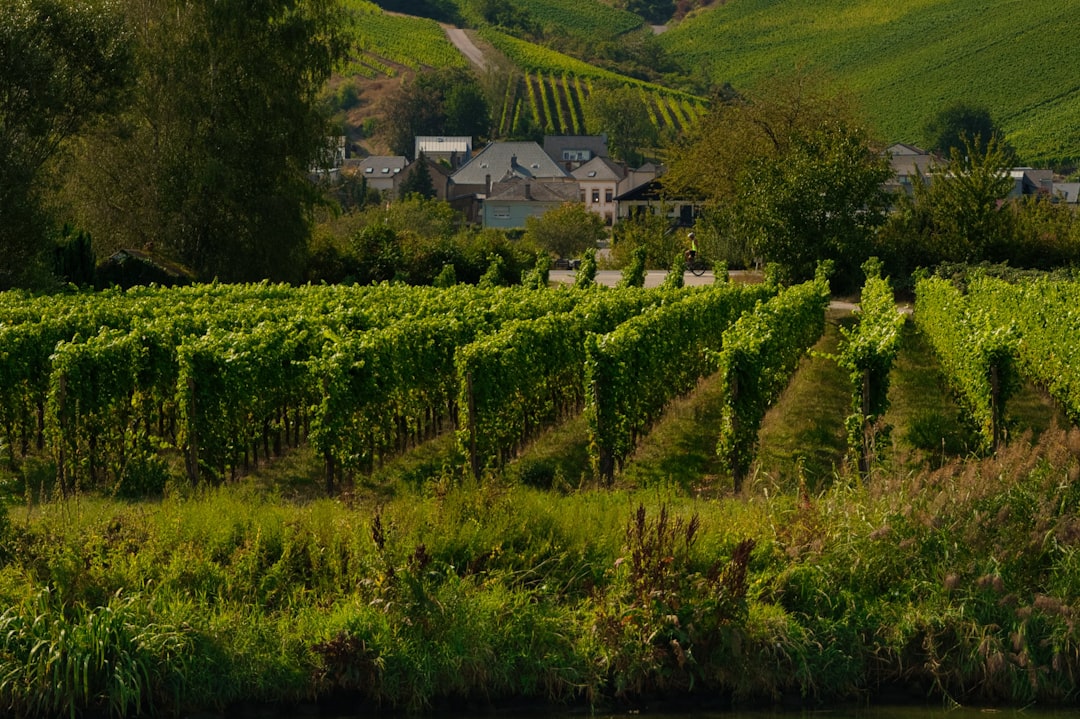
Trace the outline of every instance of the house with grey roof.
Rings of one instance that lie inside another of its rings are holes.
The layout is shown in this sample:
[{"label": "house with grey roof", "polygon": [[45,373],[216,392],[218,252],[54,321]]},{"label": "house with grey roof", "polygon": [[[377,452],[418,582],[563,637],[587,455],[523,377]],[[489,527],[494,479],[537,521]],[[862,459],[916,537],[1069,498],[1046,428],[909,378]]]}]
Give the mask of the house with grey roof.
[{"label": "house with grey roof", "polygon": [[617,217],[617,206],[615,200],[619,183],[627,174],[626,167],[608,158],[596,156],[570,173],[577,181],[580,188],[580,201],[584,203],[587,209],[600,215],[607,225],[612,225]]},{"label": "house with grey roof", "polygon": [[885,150],[893,172],[893,178],[886,182],[886,189],[894,192],[903,191],[909,195],[913,193],[913,184],[920,180],[925,181],[929,179],[931,166],[939,159],[930,153],[915,146],[902,143],[896,143]]},{"label": "house with grey roof", "polygon": [[526,227],[526,221],[529,216],[537,217],[568,202],[575,203],[579,201],[579,186],[571,177],[557,178],[528,178],[520,176],[512,176],[505,180],[493,184],[482,206],[482,222],[484,227],[507,229],[518,229]]},{"label": "house with grey roof", "polygon": [[568,172],[575,169],[597,157],[608,157],[607,140],[606,134],[599,135],[556,135],[545,136],[543,140],[543,148],[545,153]]},{"label": "house with grey roof", "polygon": [[450,200],[452,205],[464,212],[470,222],[482,221],[481,205],[490,192],[493,185],[517,177],[527,180],[564,179],[572,178],[547,155],[536,142],[491,142],[471,159],[450,175]]},{"label": "house with grey roof", "polygon": [[449,177],[451,172],[450,168],[440,162],[436,162],[425,155],[418,155],[418,159],[410,163],[394,176],[394,181],[392,193],[393,197],[398,199],[401,195],[402,186],[414,172],[420,171],[421,166],[426,168],[430,177],[435,194],[435,199],[444,201],[448,199],[450,182]]},{"label": "house with grey roof", "polygon": [[394,188],[394,178],[408,164],[405,156],[377,156],[373,155],[362,159],[346,160],[345,167],[359,177],[365,178],[368,187],[383,192],[391,192]]},{"label": "house with grey roof", "polygon": [[1068,182],[1064,183],[1055,183],[1054,188],[1055,196],[1067,204],[1076,205],[1080,204],[1080,182]]},{"label": "house with grey roof", "polygon": [[630,170],[618,186],[618,192],[615,197],[618,219],[622,220],[644,214],[661,215],[666,217],[672,226],[692,226],[701,211],[701,201],[691,197],[677,197],[670,194],[665,188],[663,182],[664,168],[650,163],[635,170]]}]

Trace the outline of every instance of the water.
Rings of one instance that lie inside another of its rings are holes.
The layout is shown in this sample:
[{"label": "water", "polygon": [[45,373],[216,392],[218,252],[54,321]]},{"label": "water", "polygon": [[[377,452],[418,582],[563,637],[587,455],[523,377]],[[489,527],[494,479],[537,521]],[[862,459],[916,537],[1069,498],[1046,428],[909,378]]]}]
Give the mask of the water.
[{"label": "water", "polygon": [[[1080,709],[998,708],[955,707],[906,705],[899,706],[850,707],[794,711],[749,711],[733,710],[729,712],[705,711],[690,711],[681,713],[644,711],[610,712],[591,714],[585,711],[559,713],[542,711],[532,712],[506,710],[472,714],[466,713],[423,715],[412,719],[580,719],[701,719],[1080,719]],[[358,719],[362,716],[369,719],[370,714],[334,715],[332,719]],[[313,713],[291,715],[283,715],[283,719],[312,719]],[[325,719],[331,719],[324,715],[313,715]]]}]

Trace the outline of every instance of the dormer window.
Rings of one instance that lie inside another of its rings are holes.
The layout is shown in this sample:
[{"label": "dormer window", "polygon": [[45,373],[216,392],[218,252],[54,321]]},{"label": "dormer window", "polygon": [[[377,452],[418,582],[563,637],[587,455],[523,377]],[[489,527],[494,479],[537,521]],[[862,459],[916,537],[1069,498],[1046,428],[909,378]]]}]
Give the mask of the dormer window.
[{"label": "dormer window", "polygon": [[374,172],[374,168],[370,167],[368,167],[364,170],[366,174],[370,174]]}]

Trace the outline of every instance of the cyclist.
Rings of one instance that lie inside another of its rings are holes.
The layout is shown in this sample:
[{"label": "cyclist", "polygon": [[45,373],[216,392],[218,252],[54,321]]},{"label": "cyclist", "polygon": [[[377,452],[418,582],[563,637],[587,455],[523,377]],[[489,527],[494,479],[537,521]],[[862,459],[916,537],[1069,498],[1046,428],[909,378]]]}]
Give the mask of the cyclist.
[{"label": "cyclist", "polygon": [[690,231],[687,236],[689,244],[689,249],[686,250],[685,255],[687,265],[691,265],[695,259],[698,251],[695,232]]}]

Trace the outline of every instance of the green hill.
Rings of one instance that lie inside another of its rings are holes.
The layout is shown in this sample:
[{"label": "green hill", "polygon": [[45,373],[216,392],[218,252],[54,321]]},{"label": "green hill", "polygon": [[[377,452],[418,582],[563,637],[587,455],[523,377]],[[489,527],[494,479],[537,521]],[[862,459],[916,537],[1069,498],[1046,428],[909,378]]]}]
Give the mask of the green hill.
[{"label": "green hill", "polygon": [[[904,4],[877,0],[818,0],[810,4],[784,0],[734,0],[694,12],[656,39],[665,52],[714,87],[730,82],[737,90],[797,68],[822,72],[853,92],[881,141],[926,144],[922,128],[935,113],[956,101],[986,107],[1026,164],[1072,169],[1080,165],[1080,82],[1071,53],[1078,25],[1077,3],[1045,0],[913,0]],[[524,81],[508,88],[507,98],[494,120],[502,132],[511,131],[520,116],[529,115],[548,132],[581,132],[583,127],[582,106],[592,82],[621,82],[642,88],[656,125],[678,131],[704,107],[701,99],[618,74],[488,28],[481,34],[520,70]],[[367,67],[377,66],[379,57],[413,68],[462,62],[439,35],[435,22],[416,19],[411,32],[404,29],[414,18],[366,18],[362,47]],[[599,0],[512,0],[508,3],[550,29],[600,41],[640,28],[637,17]],[[372,11],[374,5],[363,0],[351,1]]]},{"label": "green hill", "polygon": [[736,0],[693,15],[659,37],[665,50],[705,74],[714,85],[729,82],[738,88],[799,67],[821,71],[843,83],[860,98],[865,112],[883,140],[921,144],[923,126],[940,108],[958,101],[987,107],[1026,163],[1075,166],[1080,160],[1080,76],[1076,72],[1073,51],[1080,20],[1075,2],[1000,0],[914,0],[903,4],[881,0],[821,0],[811,3],[771,0]]}]

